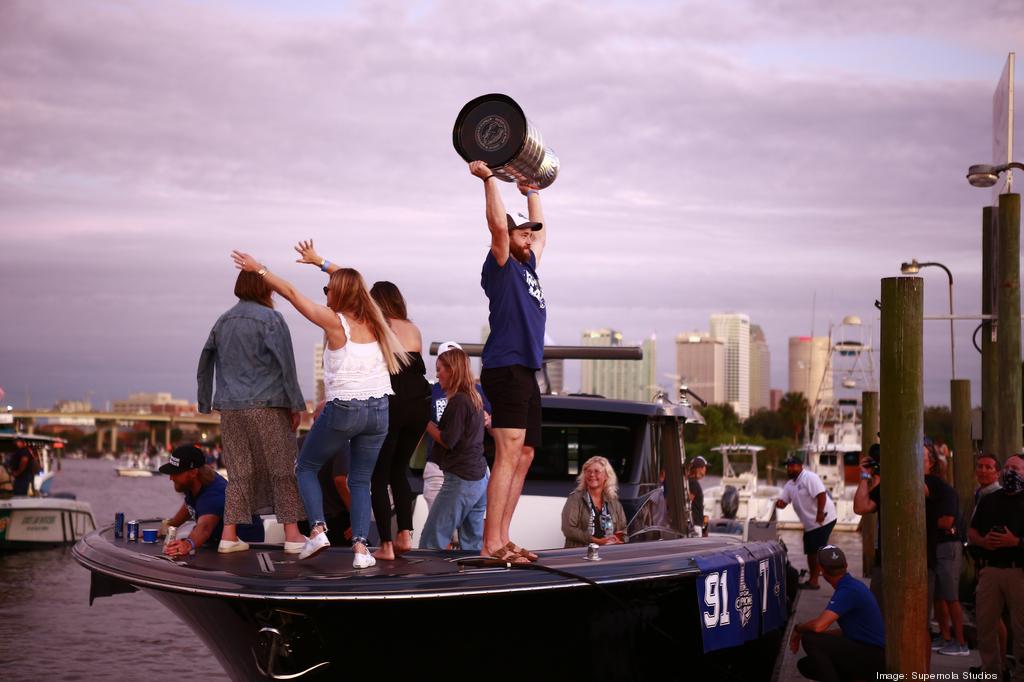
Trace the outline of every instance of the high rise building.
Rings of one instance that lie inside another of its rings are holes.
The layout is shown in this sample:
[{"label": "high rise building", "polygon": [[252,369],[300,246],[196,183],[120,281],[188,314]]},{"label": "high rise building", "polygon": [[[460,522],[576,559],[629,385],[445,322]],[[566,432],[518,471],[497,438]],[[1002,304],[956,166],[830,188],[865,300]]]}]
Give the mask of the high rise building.
[{"label": "high rise building", "polygon": [[736,313],[711,314],[710,321],[710,335],[725,342],[725,400],[733,407],[740,419],[746,419],[750,413],[750,324],[748,315]]},{"label": "high rise building", "polygon": [[690,332],[679,334],[676,339],[676,372],[682,383],[708,403],[717,404],[725,402],[725,342],[712,336],[705,332]]},{"label": "high rise building", "polygon": [[784,394],[782,390],[773,388],[774,389],[770,389],[770,410],[777,411],[781,402],[781,400]]},{"label": "high rise building", "polygon": [[750,387],[749,391],[750,407],[750,412],[755,413],[761,409],[770,409],[771,402],[770,387],[770,368],[771,360],[769,347],[762,329],[759,325],[751,324],[750,329]]},{"label": "high rise building", "polygon": [[313,362],[313,367],[314,387],[313,394],[315,397],[314,406],[325,400],[325,393],[323,363],[324,346],[323,341],[314,345]]},{"label": "high rise building", "polygon": [[[657,390],[655,385],[656,351],[656,339],[653,335],[640,344],[643,350],[643,360],[581,360],[581,392],[595,394],[611,398],[648,402]],[[585,330],[582,335],[582,346],[624,346],[622,333],[608,328],[598,330]]]},{"label": "high rise building", "polygon": [[803,394],[811,407],[817,399],[832,399],[832,386],[822,384],[824,377],[828,375],[829,341],[828,337],[816,337],[803,336],[789,338],[789,391]]}]

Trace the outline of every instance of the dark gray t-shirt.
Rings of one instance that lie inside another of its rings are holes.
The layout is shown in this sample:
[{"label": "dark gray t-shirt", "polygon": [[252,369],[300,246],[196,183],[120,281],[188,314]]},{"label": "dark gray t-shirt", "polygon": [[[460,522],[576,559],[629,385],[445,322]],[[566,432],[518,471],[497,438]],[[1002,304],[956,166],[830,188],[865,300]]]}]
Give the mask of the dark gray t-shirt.
[{"label": "dark gray t-shirt", "polygon": [[448,402],[439,425],[441,439],[448,447],[436,444],[434,451],[438,465],[446,474],[451,473],[464,480],[473,481],[481,480],[486,472],[486,462],[483,454],[484,412],[475,408],[469,396],[461,393],[456,393],[448,398]]}]

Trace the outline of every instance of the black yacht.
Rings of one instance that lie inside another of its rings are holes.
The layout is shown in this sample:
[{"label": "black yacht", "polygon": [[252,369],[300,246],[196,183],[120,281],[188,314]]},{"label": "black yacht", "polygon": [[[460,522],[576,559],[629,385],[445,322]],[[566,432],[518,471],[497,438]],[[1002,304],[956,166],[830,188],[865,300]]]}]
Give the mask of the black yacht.
[{"label": "black yacht", "polygon": [[[275,545],[254,545],[249,552],[222,555],[204,551],[185,561],[166,559],[159,544],[130,543],[114,538],[111,526],[88,535],[74,547],[74,557],[93,573],[90,599],[140,589],[148,592],[190,626],[217,657],[232,679],[337,679],[344,675],[379,675],[382,668],[388,678],[432,672],[500,679],[579,675],[600,679],[769,679],[787,620],[795,582],[783,545],[777,540],[746,542],[731,537],[693,538],[685,489],[683,424],[702,420],[684,400],[643,403],[590,396],[543,395],[544,447],[537,452],[519,510],[533,497],[564,498],[573,489],[576,473],[590,455],[607,456],[619,477],[619,495],[630,521],[630,542],[599,549],[538,549],[539,561],[526,565],[497,564],[465,552],[418,550],[359,572],[351,568],[351,550],[333,547],[312,560],[300,563]],[[663,471],[670,484],[665,490],[658,479]]]}]

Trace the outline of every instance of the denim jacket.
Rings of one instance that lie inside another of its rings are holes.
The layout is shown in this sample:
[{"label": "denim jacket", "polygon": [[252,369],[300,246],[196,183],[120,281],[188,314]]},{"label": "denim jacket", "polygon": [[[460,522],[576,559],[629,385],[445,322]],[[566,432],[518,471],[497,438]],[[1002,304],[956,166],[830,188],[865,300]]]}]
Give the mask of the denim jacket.
[{"label": "denim jacket", "polygon": [[[290,333],[282,315],[273,309],[251,301],[240,301],[217,320],[201,353],[197,374],[199,412],[208,413],[212,410],[230,410],[265,407],[287,408],[294,412],[305,410],[305,403],[298,384]],[[216,372],[216,394],[213,398],[213,385]]]}]

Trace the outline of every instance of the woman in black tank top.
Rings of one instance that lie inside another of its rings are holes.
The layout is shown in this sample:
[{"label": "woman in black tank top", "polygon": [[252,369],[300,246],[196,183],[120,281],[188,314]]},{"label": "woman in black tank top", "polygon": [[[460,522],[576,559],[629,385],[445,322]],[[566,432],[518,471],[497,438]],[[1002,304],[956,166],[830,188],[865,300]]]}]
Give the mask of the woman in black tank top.
[{"label": "woman in black tank top", "polygon": [[[391,375],[391,383],[395,394],[389,398],[389,430],[376,464],[371,484],[372,506],[381,540],[381,548],[374,554],[378,559],[389,560],[412,548],[413,495],[408,480],[408,465],[429,421],[430,386],[425,377],[426,369],[421,353],[417,350],[406,348],[413,360],[398,373]],[[404,298],[396,285],[386,281],[378,281],[373,286],[370,293],[390,323],[399,320],[409,324]],[[388,494],[389,485],[394,502],[394,512],[397,519],[398,535],[393,539],[391,499]]]}]

